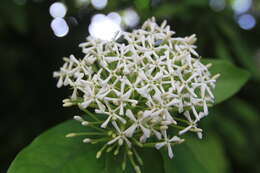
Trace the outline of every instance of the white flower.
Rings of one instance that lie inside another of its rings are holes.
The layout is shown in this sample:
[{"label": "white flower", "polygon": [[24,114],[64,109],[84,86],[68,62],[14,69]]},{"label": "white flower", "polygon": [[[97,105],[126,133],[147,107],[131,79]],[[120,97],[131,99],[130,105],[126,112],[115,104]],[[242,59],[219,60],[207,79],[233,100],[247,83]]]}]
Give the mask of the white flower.
[{"label": "white flower", "polygon": [[57,83],[57,87],[59,88],[63,86],[64,84],[64,86],[68,85],[68,80],[71,75],[70,73],[72,66],[73,63],[66,58],[64,58],[65,63],[64,64],[60,69],[60,71],[59,72],[55,72],[53,73],[53,77],[58,78],[59,78]]},{"label": "white flower", "polygon": [[100,89],[98,92],[99,93],[95,93],[97,92],[95,88],[94,87],[90,88],[92,87],[86,85],[84,89],[84,91],[85,95],[83,97],[84,101],[79,105],[83,107],[83,108],[87,108],[92,102],[94,102],[99,106],[97,107],[101,110],[105,110],[105,106],[98,100],[100,100],[105,97],[108,92],[104,91]]},{"label": "white flower", "polygon": [[[58,78],[57,87],[68,86],[72,88],[72,93],[69,99],[64,99],[64,106],[78,105],[84,111],[93,110],[100,115],[92,117],[98,121],[93,123],[85,120],[77,116],[73,118],[78,121],[84,126],[93,127],[106,135],[113,133],[113,138],[105,143],[109,145],[116,143],[120,146],[125,144],[129,147],[135,144],[145,145],[150,142],[156,142],[155,148],[159,149],[163,146],[167,146],[170,159],[173,157],[171,145],[182,142],[179,136],[191,131],[197,133],[198,137],[202,138],[202,129],[198,128],[198,124],[200,120],[209,114],[208,105],[214,103],[214,96],[212,90],[216,85],[216,80],[219,76],[219,74],[212,76],[208,69],[210,68],[211,64],[205,65],[200,62],[199,56],[195,49],[196,36],[194,34],[183,38],[174,36],[175,32],[171,30],[165,20],[160,26],[155,22],[155,18],[147,20],[142,27],[131,32],[122,32],[124,42],[120,43],[115,40],[109,41],[100,40],[92,37],[88,37],[85,43],[80,44],[84,56],[80,60],[72,55],[68,58],[64,58],[64,64],[59,71],[53,73],[53,77]],[[99,139],[86,138],[85,142],[95,143]],[[171,129],[175,129],[172,139],[167,137],[167,131],[173,133]],[[163,135],[164,141],[160,142]]]},{"label": "white flower", "polygon": [[119,107],[116,109],[115,110],[111,109],[111,107],[107,104],[106,103],[108,110],[108,112],[106,111],[96,109],[96,113],[104,114],[108,115],[108,118],[103,122],[101,126],[102,128],[106,128],[109,122],[111,121],[120,120],[121,122],[121,123],[125,124],[126,122],[126,120],[116,113],[120,107]]},{"label": "white flower", "polygon": [[119,136],[117,136],[113,139],[108,142],[107,144],[110,145],[116,142],[117,140],[120,146],[121,145],[122,145],[124,141],[125,141],[129,148],[130,146],[131,148],[131,142],[129,141],[124,133],[124,132],[121,131],[118,126],[116,122],[114,121],[112,121],[112,125],[113,125],[117,132],[117,135]]},{"label": "white flower", "polygon": [[150,132],[151,133],[149,129],[144,126],[144,124],[146,120],[149,116],[150,115],[144,115],[143,113],[139,114],[139,116],[137,120],[136,118],[132,112],[132,111],[128,109],[126,112],[126,116],[133,121],[133,124],[126,130],[125,131],[126,136],[131,137],[132,137],[136,129],[137,128],[139,127],[142,131],[144,136],[147,138],[151,137],[150,136]]},{"label": "white flower", "polygon": [[115,104],[119,106],[119,113],[120,115],[124,115],[124,106],[128,103],[133,103],[131,104],[135,105],[139,102],[133,99],[130,99],[131,93],[132,95],[132,90],[127,90],[129,91],[125,92],[125,83],[127,82],[121,81],[121,87],[120,91],[116,90],[114,90],[114,91],[117,96],[116,98],[106,97],[103,99],[110,101],[111,101]]},{"label": "white flower", "polygon": [[159,150],[161,147],[166,146],[167,146],[168,152],[169,157],[172,158],[173,158],[173,154],[172,150],[171,143],[180,143],[184,141],[185,140],[178,138],[180,137],[175,136],[169,139],[167,136],[166,130],[163,130],[162,133],[164,137],[164,142],[157,143],[155,146],[155,148]]},{"label": "white flower", "polygon": [[185,115],[188,120],[190,123],[191,124],[182,130],[177,133],[180,135],[182,135],[189,131],[192,131],[197,133],[198,138],[200,138],[201,140],[202,136],[202,129],[198,128],[197,127],[197,122],[200,120],[196,119],[195,121],[192,121],[190,117],[189,112],[185,112]]}]

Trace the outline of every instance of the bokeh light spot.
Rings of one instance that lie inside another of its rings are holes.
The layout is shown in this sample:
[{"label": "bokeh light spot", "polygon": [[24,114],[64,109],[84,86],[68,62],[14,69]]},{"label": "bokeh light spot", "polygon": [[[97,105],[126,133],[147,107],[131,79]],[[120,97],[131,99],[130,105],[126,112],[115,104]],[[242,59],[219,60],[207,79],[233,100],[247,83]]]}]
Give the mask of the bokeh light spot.
[{"label": "bokeh light spot", "polygon": [[246,30],[250,30],[255,27],[256,23],[256,19],[254,18],[255,17],[249,14],[245,14],[240,16],[239,15],[238,22],[239,26],[243,29]]},{"label": "bokeh light spot", "polygon": [[107,17],[108,17],[116,23],[119,24],[121,23],[121,16],[116,12],[112,12],[108,14]]},{"label": "bokeh light spot", "polygon": [[56,17],[61,18],[62,18],[66,15],[67,11],[67,7],[62,3],[60,2],[56,2],[52,4],[49,9],[50,15],[54,18],[58,18]]},{"label": "bokeh light spot", "polygon": [[131,28],[135,27],[139,22],[140,18],[136,11],[132,9],[126,9],[123,13],[123,20],[126,26],[130,27]]},{"label": "bokeh light spot", "polygon": [[63,37],[67,35],[69,31],[69,27],[66,21],[62,18],[57,18],[53,19],[51,23],[51,27],[54,33],[57,37]]},{"label": "bokeh light spot", "polygon": [[95,8],[99,10],[104,9],[105,8],[107,4],[107,0],[91,0],[91,3],[94,7]]},{"label": "bokeh light spot", "polygon": [[92,37],[97,38],[103,40],[110,41],[119,37],[119,32],[120,34],[121,29],[120,25],[114,21],[110,18],[102,14],[97,14],[93,16],[91,20],[91,24],[89,26],[89,32]]},{"label": "bokeh light spot", "polygon": [[244,13],[250,9],[252,4],[252,0],[234,0],[233,5],[232,3],[232,7],[236,14],[239,14]]}]

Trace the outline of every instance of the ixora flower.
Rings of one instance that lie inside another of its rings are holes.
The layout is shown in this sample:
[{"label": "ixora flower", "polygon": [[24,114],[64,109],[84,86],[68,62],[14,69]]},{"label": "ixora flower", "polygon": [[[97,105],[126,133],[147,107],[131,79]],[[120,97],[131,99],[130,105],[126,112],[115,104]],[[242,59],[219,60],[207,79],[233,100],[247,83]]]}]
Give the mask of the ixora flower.
[{"label": "ixora flower", "polygon": [[[173,157],[172,145],[183,143],[182,135],[188,132],[193,132],[197,133],[198,137],[202,138],[202,129],[198,128],[199,121],[208,114],[208,106],[214,104],[214,97],[212,90],[215,86],[218,75],[212,76],[208,69],[212,64],[205,65],[200,62],[200,58],[195,49],[196,36],[192,35],[184,38],[174,37],[175,32],[170,30],[165,20],[160,26],[156,23],[154,18],[146,20],[141,29],[137,29],[130,33],[125,31],[121,33],[121,41],[105,41],[88,36],[86,43],[79,44],[84,54],[83,58],[77,59],[72,55],[68,58],[64,58],[65,63],[58,72],[54,72],[54,77],[58,79],[57,87],[65,86],[69,86],[73,92],[70,98],[63,100],[65,107],[75,105],[88,114],[88,117],[75,116],[74,119],[87,128],[92,129],[90,132],[74,133],[68,134],[67,137],[71,137],[85,135],[86,137],[83,142],[92,144],[103,143],[103,147],[97,152],[97,158],[101,157],[103,151],[112,152],[116,155],[121,152],[124,152],[137,172],[140,172],[141,159],[135,149],[137,147],[154,147],[158,149],[166,146],[170,158]],[[126,160],[122,158],[123,162],[122,165],[126,165]]]}]

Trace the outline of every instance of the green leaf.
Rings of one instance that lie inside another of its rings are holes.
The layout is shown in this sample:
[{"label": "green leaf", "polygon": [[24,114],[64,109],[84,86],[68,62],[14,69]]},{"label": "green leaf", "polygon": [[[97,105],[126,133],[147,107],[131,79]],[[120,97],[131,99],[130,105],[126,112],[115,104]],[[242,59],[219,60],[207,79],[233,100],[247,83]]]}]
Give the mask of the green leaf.
[{"label": "green leaf", "polygon": [[217,104],[231,97],[237,92],[241,89],[241,88],[248,80],[250,76],[248,72],[231,64],[230,62],[222,60],[218,60],[202,59],[202,63],[206,64],[211,63],[212,67],[209,69],[212,74],[221,74],[220,78],[217,80],[216,87],[213,92],[216,98],[215,103],[216,104]]},{"label": "green leaf", "polygon": [[8,173],[48,173],[53,173],[57,172],[64,173],[84,173],[99,172],[104,169],[104,160],[96,160],[96,153],[98,149],[97,145],[85,144],[81,142],[82,138],[65,138],[65,135],[71,132],[80,132],[85,129],[77,123],[73,121],[68,121],[49,130],[38,137],[27,147],[21,152],[18,155],[9,168]]},{"label": "green leaf", "polygon": [[[159,151],[154,148],[140,148],[139,147],[138,152],[143,161],[143,166],[140,166],[142,173],[164,173],[163,160],[161,155]],[[135,172],[131,165],[130,167],[130,161],[128,164],[125,172],[122,171],[121,166],[121,162],[120,158],[116,158],[111,156],[112,155],[107,155],[106,161],[108,166],[106,166],[106,171],[110,173],[135,173]],[[113,165],[115,166],[110,166]]]},{"label": "green leaf", "polygon": [[173,159],[169,159],[168,154],[165,150],[161,152],[164,159],[165,173],[220,173],[224,173],[228,171],[228,163],[224,155],[223,151],[222,146],[219,142],[218,138],[212,134],[210,134],[207,139],[200,140],[194,137],[187,137],[185,142],[173,148],[175,155]]},{"label": "green leaf", "polygon": [[[61,124],[49,130],[38,137],[27,147],[22,151],[20,152],[11,165],[7,173],[58,173],[76,173],[118,173],[123,172],[121,169],[121,162],[116,162],[120,159],[116,159],[111,153],[105,154],[100,159],[96,159],[96,153],[100,148],[102,146],[91,144],[84,144],[81,137],[69,138],[65,138],[65,135],[72,132],[82,132],[86,131],[86,126],[85,128],[78,123],[71,120]],[[152,173],[164,172],[163,167],[162,159],[159,152],[152,149],[143,149],[140,154],[145,164],[143,172]],[[128,173],[132,173],[133,169],[129,166],[125,172]]]},{"label": "green leaf", "polygon": [[163,163],[163,159],[159,151],[154,148],[140,148],[139,153],[140,151],[140,155],[143,159],[144,163],[143,171],[141,172],[148,173],[162,173],[166,172],[164,170]]}]

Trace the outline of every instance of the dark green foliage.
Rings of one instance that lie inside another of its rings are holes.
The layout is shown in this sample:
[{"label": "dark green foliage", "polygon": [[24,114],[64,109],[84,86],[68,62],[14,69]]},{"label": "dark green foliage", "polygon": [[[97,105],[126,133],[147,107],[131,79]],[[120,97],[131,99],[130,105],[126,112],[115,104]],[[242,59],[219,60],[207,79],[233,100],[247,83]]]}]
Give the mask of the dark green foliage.
[{"label": "dark green foliage", "polygon": [[218,138],[214,133],[207,133],[207,135],[202,141],[194,137],[189,136],[185,138],[187,142],[183,143],[185,144],[174,146],[175,156],[171,161],[168,157],[167,152],[162,152],[164,160],[165,173],[173,173],[171,172],[184,173],[196,172],[203,173],[227,173],[229,170],[228,163],[225,157],[224,151],[222,146]]},{"label": "dark green foliage", "polygon": [[[121,165],[121,160],[110,153],[105,155],[99,159],[96,159],[96,152],[100,149],[100,145],[85,144],[82,142],[82,138],[65,138],[65,135],[69,133],[73,130],[73,132],[79,132],[86,131],[87,128],[81,126],[75,121],[71,120],[64,123],[47,131],[37,138],[27,147],[21,152],[18,155],[10,167],[7,173],[33,173],[37,172],[42,173],[76,173],[92,173],[96,172],[105,173],[118,173],[122,172]],[[143,173],[153,173],[164,172],[163,168],[162,159],[160,153],[154,149],[144,149],[140,151],[140,153],[145,165],[143,169]],[[133,172],[132,168],[128,166],[125,172],[127,173],[131,173]]]},{"label": "dark green foliage", "polygon": [[234,66],[234,65],[227,61],[220,60],[216,60],[202,59],[202,62],[206,64],[212,64],[212,67],[210,67],[210,71],[213,75],[218,74],[220,74],[220,77],[218,78],[216,87],[214,91],[214,94],[216,98],[215,103],[216,104],[222,102],[232,96],[237,92],[239,91],[241,87],[245,84],[246,80],[247,82],[250,76],[248,72],[242,69],[240,69]]},{"label": "dark green foliage", "polygon": [[[71,53],[80,55],[78,51],[78,44],[83,41],[88,34],[87,29],[91,15],[101,12],[94,9],[89,6],[84,10],[77,8],[74,1],[65,0],[68,6],[68,16],[74,16],[78,21],[79,25],[72,27],[69,35],[64,38],[55,38],[50,28],[51,17],[48,13],[49,6],[53,1],[42,0],[28,1],[23,5],[15,4],[20,0],[1,0],[0,5],[0,43],[1,61],[0,65],[1,83],[1,115],[0,172],[5,172],[17,153],[25,146],[29,144],[35,136],[52,126],[70,118],[77,113],[75,109],[62,109],[61,100],[66,97],[66,91],[55,89],[55,82],[52,78],[52,72],[60,65],[62,56],[67,56]],[[242,31],[234,21],[234,16],[227,0],[226,10],[219,12],[215,12],[210,9],[207,0],[152,0],[148,1],[116,0],[109,0],[108,7],[103,12],[119,11],[129,7],[137,9],[142,20],[155,15],[160,22],[165,18],[180,37],[196,33],[198,37],[198,51],[201,56],[227,60],[250,72],[252,77],[244,88],[234,97],[216,106],[202,122],[205,134],[205,140],[192,139],[187,139],[187,144],[175,147],[175,158],[170,162],[181,162],[183,169],[189,171],[189,167],[200,168],[201,166],[194,155],[181,156],[186,151],[187,145],[197,142],[202,145],[209,144],[210,149],[206,148],[204,152],[220,151],[221,155],[214,155],[216,166],[211,161],[211,157],[205,157],[205,162],[212,166],[206,170],[214,169],[220,172],[226,171],[240,173],[249,172],[260,173],[259,161],[260,146],[259,133],[260,114],[259,89],[260,78],[259,57],[257,58],[256,53],[259,48],[260,29],[258,23],[252,31]],[[253,0],[254,5],[250,13],[257,14],[260,8],[259,1]],[[77,143],[87,150],[87,145],[80,143],[80,139],[64,139],[69,143]],[[236,74],[236,81],[246,80]],[[33,172],[45,171],[43,168]],[[22,153],[32,149],[26,148]],[[180,168],[173,164],[175,170]],[[25,154],[30,158],[36,157]],[[224,76],[220,80],[228,79]],[[237,90],[241,87],[233,86]],[[195,161],[188,161],[195,157]],[[244,77],[248,75],[242,72]]]},{"label": "dark green foliage", "polygon": [[[105,159],[99,160],[95,159],[95,154],[99,149],[100,145],[82,144],[82,138],[77,138],[77,140],[69,139],[65,139],[65,135],[71,132],[85,132],[87,128],[82,128],[74,122],[67,122],[52,129],[35,139],[35,141],[19,154],[11,166],[8,173],[25,172],[36,172],[40,166],[44,166],[43,172],[53,173],[59,170],[63,173],[71,173],[76,170],[79,172],[122,172],[121,166],[122,160],[120,156],[114,157],[110,152]],[[156,149],[140,149],[140,155],[144,161],[143,172],[155,173],[158,172],[164,172],[163,167],[165,168],[166,173],[174,171],[179,172],[197,172],[208,173],[227,172],[227,166],[228,164],[225,158],[222,147],[217,138],[213,135],[209,134],[205,141],[192,138],[186,138],[187,142],[177,147],[175,153],[179,156],[169,161],[167,154],[162,153],[164,159],[162,160],[158,151],[153,151]],[[215,93],[217,104],[233,95],[240,88],[243,86],[249,77],[249,74],[245,71],[238,68],[227,62],[219,60],[206,60],[202,61],[206,64],[211,63],[213,67],[210,69],[212,74],[216,74],[221,73],[222,77],[219,79]],[[232,127],[226,130],[226,131],[231,133],[233,137],[235,137],[233,130],[237,127]],[[228,124],[232,125],[232,122],[225,122],[220,124],[229,127]],[[244,143],[243,139],[239,139],[235,138],[239,142],[237,146]],[[131,167],[127,166],[126,172],[131,172]]]}]

